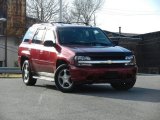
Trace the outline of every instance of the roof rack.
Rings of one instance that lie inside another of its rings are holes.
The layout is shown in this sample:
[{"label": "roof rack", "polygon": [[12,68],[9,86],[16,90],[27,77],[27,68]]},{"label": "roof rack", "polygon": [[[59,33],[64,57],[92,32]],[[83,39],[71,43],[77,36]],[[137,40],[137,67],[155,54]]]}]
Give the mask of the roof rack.
[{"label": "roof rack", "polygon": [[52,25],[57,24],[69,24],[71,23],[63,22],[50,22]]},{"label": "roof rack", "polygon": [[49,22],[52,24],[57,24],[55,23],[60,24],[76,24],[80,25],[81,23],[81,25],[92,26],[87,24],[89,23],[83,22]]},{"label": "roof rack", "polygon": [[72,22],[69,24],[75,24],[75,23],[79,24],[83,24],[87,26],[89,26],[88,23],[84,22]]},{"label": "roof rack", "polygon": [[67,24],[67,22],[50,22],[53,23],[60,23]]}]

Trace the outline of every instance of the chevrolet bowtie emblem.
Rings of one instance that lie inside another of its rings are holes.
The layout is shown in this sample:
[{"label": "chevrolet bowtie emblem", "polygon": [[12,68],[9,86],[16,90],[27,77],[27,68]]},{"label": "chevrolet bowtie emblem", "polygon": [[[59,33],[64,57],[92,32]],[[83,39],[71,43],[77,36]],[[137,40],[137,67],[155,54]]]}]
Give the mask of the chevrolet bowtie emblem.
[{"label": "chevrolet bowtie emblem", "polygon": [[107,61],[108,64],[112,64],[112,61],[110,60]]}]

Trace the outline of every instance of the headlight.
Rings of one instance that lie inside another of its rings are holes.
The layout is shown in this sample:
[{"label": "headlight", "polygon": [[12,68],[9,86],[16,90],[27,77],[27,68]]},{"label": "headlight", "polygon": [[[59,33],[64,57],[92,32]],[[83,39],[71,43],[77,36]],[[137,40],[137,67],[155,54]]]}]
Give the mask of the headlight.
[{"label": "headlight", "polygon": [[129,55],[131,56],[127,56],[126,55],[125,60],[130,60],[130,62],[125,64],[126,65],[135,65],[136,64],[136,60],[134,55]]},{"label": "headlight", "polygon": [[88,56],[75,56],[75,60],[78,61],[88,61],[92,59]]},{"label": "headlight", "polygon": [[88,56],[75,56],[74,59],[77,66],[91,66],[91,64],[78,63],[80,62],[78,61],[90,61],[92,59]]}]

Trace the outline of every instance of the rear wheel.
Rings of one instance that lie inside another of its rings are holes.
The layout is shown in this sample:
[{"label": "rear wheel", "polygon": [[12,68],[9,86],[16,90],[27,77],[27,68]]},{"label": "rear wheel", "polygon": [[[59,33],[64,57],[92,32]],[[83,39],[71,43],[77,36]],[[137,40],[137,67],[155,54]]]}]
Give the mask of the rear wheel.
[{"label": "rear wheel", "polygon": [[62,64],[64,65],[60,65],[57,69],[55,76],[55,83],[58,89],[63,92],[69,92],[73,91],[74,85],[74,83],[71,79],[69,68],[66,64]]},{"label": "rear wheel", "polygon": [[111,84],[112,87],[117,90],[127,90],[131,89],[134,85],[136,81],[136,78],[132,78],[132,79],[125,80],[112,83]]},{"label": "rear wheel", "polygon": [[36,84],[37,79],[34,79],[31,73],[29,62],[28,60],[25,60],[22,67],[22,76],[23,82],[27,85],[31,86]]}]

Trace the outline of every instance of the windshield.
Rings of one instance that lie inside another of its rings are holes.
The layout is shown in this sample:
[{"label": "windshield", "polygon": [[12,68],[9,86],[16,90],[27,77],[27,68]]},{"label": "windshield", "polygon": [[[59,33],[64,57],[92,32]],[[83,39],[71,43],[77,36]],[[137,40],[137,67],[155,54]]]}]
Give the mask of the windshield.
[{"label": "windshield", "polygon": [[111,46],[112,44],[111,42],[102,31],[103,30],[101,30],[97,28],[93,28],[79,27],[65,27],[63,28],[59,28],[58,31],[60,40],[60,44],[65,45],[78,45],[95,46]]}]

